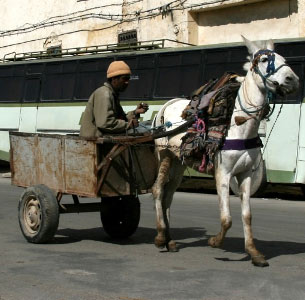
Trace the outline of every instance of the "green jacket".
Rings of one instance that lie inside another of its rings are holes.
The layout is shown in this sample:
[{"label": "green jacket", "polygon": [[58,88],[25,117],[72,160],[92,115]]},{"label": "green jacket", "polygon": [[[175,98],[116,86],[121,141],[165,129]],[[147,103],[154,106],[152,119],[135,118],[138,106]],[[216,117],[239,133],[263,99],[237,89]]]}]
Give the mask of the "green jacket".
[{"label": "green jacket", "polygon": [[118,98],[118,94],[114,91],[111,85],[107,82],[105,82],[104,85],[97,89],[93,92],[89,99],[85,110],[82,116],[81,121],[80,136],[87,137],[100,137],[104,134],[120,133],[124,133],[127,129],[128,121],[129,120],[135,117],[134,112],[130,112],[126,115],[121,106]]}]

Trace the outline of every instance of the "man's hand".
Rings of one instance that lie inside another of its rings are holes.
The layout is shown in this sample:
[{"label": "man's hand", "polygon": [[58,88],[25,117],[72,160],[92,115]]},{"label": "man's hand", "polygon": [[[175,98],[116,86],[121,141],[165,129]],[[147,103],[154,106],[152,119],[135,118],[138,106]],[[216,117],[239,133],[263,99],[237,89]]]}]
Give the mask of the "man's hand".
[{"label": "man's hand", "polygon": [[138,127],[139,125],[138,119],[131,119],[128,124],[128,125],[127,129],[134,128]]},{"label": "man's hand", "polygon": [[142,114],[146,112],[149,108],[149,105],[146,103],[142,103],[144,102],[138,104],[136,109],[135,112],[136,116],[138,114]]}]

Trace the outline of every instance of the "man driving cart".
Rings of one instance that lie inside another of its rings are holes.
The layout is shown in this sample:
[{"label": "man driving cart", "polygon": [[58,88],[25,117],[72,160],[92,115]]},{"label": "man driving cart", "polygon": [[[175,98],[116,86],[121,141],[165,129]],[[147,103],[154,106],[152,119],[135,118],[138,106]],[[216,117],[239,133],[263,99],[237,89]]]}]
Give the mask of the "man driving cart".
[{"label": "man driving cart", "polygon": [[145,113],[148,109],[148,104],[142,103],[138,104],[135,110],[127,113],[125,113],[120,103],[119,97],[119,93],[124,91],[128,87],[131,73],[129,66],[123,61],[114,61],[109,66],[107,72],[107,82],[93,92],[90,97],[83,115],[81,121],[80,136],[85,137],[100,137],[106,134],[112,134],[125,133],[132,128],[136,132],[142,132],[138,120],[141,114]]}]

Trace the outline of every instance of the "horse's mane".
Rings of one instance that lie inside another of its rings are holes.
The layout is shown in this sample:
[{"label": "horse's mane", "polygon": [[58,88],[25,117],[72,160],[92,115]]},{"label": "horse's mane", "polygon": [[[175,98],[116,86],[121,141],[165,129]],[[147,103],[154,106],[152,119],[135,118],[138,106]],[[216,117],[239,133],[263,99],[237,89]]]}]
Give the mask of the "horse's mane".
[{"label": "horse's mane", "polygon": [[246,62],[243,66],[243,70],[247,72],[250,70],[251,64],[251,57],[249,56],[247,56],[248,62]]}]

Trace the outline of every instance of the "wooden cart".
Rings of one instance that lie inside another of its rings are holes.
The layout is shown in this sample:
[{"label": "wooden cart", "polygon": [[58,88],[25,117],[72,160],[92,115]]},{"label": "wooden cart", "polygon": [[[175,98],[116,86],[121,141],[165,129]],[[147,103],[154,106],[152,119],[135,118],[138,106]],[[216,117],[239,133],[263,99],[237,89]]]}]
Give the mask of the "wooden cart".
[{"label": "wooden cart", "polygon": [[[138,195],[151,192],[151,188],[156,178],[157,166],[154,154],[153,136],[113,136],[89,140],[74,135],[34,134],[30,133],[10,132],[10,158],[12,178],[12,184],[26,188],[21,196],[18,207],[20,228],[27,241],[35,243],[44,243],[50,240],[57,231],[60,214],[69,213],[92,212],[99,211],[104,229],[111,237],[122,238],[132,235],[138,227],[140,216],[140,206]],[[63,194],[72,194],[73,204],[61,204]],[[81,197],[101,198],[101,201],[89,203],[81,203]]]}]

